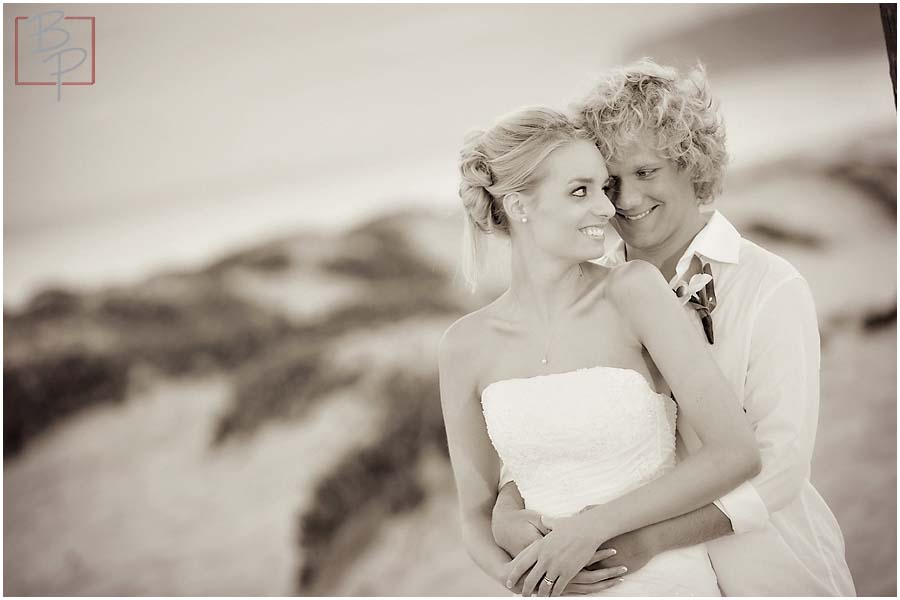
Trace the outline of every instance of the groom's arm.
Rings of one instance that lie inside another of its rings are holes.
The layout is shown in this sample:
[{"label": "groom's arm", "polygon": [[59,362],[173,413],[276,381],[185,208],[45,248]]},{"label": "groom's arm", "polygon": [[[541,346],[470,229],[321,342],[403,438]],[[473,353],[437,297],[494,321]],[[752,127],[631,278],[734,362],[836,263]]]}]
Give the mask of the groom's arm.
[{"label": "groom's arm", "polygon": [[537,512],[526,510],[522,497],[515,483],[511,480],[505,481],[501,478],[501,486],[492,514],[492,532],[496,543],[512,557],[517,555],[530,544],[544,535],[546,531],[540,521],[541,516]]},{"label": "groom's arm", "polygon": [[609,541],[604,547],[616,547],[617,555],[600,563],[604,567],[626,565],[632,571],[660,552],[713,540],[728,535],[757,529],[768,523],[769,515],[785,507],[796,498],[809,474],[818,417],[820,352],[818,326],[812,296],[804,279],[794,276],[774,287],[760,305],[753,325],[745,387],[744,408],[753,427],[763,462],[761,473],[715,502],[691,513],[632,532]]},{"label": "groom's arm", "polygon": [[601,561],[591,568],[608,568],[624,566],[628,568],[628,572],[633,572],[643,567],[656,555],[666,551],[695,545],[733,534],[731,522],[727,516],[712,503],[689,513],[618,536],[604,543],[600,548],[616,550],[616,555]]},{"label": "groom's arm", "polygon": [[736,534],[764,527],[770,515],[794,502],[809,477],[819,412],[820,337],[813,299],[806,280],[795,274],[773,288],[760,304],[753,326],[744,391],[744,409],[753,427],[763,462],[762,470],[758,475],[721,498],[717,503],[730,520]]},{"label": "groom's arm", "polygon": [[[653,556],[667,550],[694,545],[732,534],[731,521],[713,503],[690,513],[636,530],[616,537],[603,544],[601,548],[617,550],[615,556],[597,563],[600,568],[626,566],[631,573],[645,565]],[[540,522],[540,516],[533,511],[526,510],[521,496],[514,482],[509,482],[501,488],[493,511],[492,529],[496,543],[513,557],[533,541],[540,538],[546,531]]]},{"label": "groom's arm", "polygon": [[[666,551],[699,544],[733,534],[732,522],[717,504],[709,504],[689,513],[635,530],[616,537],[603,544],[604,549],[614,548],[617,552],[615,556],[600,562],[596,568],[627,567],[630,573],[640,569],[656,555]],[[683,456],[686,452],[680,433],[676,435],[677,456]]]}]

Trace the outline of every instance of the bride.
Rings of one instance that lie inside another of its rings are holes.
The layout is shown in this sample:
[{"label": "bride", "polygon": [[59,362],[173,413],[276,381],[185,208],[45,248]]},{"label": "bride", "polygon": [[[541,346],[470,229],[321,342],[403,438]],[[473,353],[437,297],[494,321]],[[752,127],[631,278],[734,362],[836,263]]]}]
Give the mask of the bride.
[{"label": "bride", "polygon": [[[514,112],[485,131],[470,135],[460,156],[461,186],[471,252],[465,272],[471,283],[477,274],[479,236],[486,234],[509,236],[511,252],[510,288],[490,304],[458,320],[443,334],[439,354],[441,399],[452,465],[458,490],[464,543],[473,560],[497,582],[524,595],[560,596],[594,558],[599,546],[617,535],[689,512],[709,503],[760,472],[760,459],[756,442],[730,386],[712,358],[705,339],[657,269],[637,259],[611,269],[588,262],[604,253],[604,232],[615,211],[604,190],[608,175],[600,150],[562,114],[541,107]],[[605,594],[639,596],[720,595],[704,546],[695,546],[661,554]],[[516,482],[528,508],[554,519],[553,530],[512,559],[495,544],[491,531],[491,514],[497,495],[501,464]],[[701,439],[703,449],[675,465],[676,406],[672,398],[655,392],[665,380],[677,398],[677,424],[689,423]]]}]

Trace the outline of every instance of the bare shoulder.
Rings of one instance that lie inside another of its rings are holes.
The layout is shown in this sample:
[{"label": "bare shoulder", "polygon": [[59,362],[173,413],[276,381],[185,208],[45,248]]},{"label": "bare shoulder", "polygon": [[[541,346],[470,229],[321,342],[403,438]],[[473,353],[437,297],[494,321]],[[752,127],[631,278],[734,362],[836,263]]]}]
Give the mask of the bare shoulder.
[{"label": "bare shoulder", "polygon": [[646,261],[638,260],[631,260],[612,269],[608,276],[608,285],[607,292],[610,299],[619,309],[633,306],[637,303],[644,304],[664,297],[668,292],[668,285],[661,273],[656,267]]},{"label": "bare shoulder", "polygon": [[462,317],[449,326],[440,339],[439,353],[442,363],[447,359],[455,359],[469,354],[473,348],[477,347],[478,343],[479,332],[483,332],[485,317],[483,308]]},{"label": "bare shoulder", "polygon": [[490,323],[493,317],[492,304],[461,317],[442,334],[439,346],[439,370],[442,378],[452,378],[455,384],[475,387],[480,373],[480,366],[484,364],[492,346],[492,340]]}]

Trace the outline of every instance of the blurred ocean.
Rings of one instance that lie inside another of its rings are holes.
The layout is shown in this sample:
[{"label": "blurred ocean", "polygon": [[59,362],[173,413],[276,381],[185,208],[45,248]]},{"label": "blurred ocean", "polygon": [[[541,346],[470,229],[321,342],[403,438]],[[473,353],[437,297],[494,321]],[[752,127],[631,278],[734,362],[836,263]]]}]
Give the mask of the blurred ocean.
[{"label": "blurred ocean", "polygon": [[[502,289],[502,251],[495,259],[495,275],[475,298],[465,293],[456,277],[460,228],[454,164],[462,134],[523,103],[564,104],[604,68],[645,55],[684,66],[702,58],[726,115],[732,163],[720,209],[751,239],[789,259],[809,280],[817,305],[823,342],[821,417],[812,478],[842,526],[859,595],[896,596],[896,115],[876,5],[308,5],[302,6],[64,5],[67,14],[97,15],[98,85],[65,91],[59,105],[48,89],[4,88],[4,593],[17,595],[495,595],[501,592],[479,572],[462,548],[436,388],[436,343],[445,326]],[[4,5],[4,25],[30,10],[24,5]],[[10,39],[3,57],[10,72]]]},{"label": "blurred ocean", "polygon": [[[79,287],[138,280],[147,273],[202,264],[233,247],[305,227],[343,227],[397,205],[456,210],[456,155],[463,134],[516,107],[537,102],[562,107],[606,68],[646,55],[684,66],[703,59],[726,114],[734,171],[797,153],[819,154],[896,125],[883,37],[876,6],[653,5],[651,9],[621,5],[320,6],[102,6],[66,5],[67,14],[97,15],[98,83],[91,88],[67,88],[61,102],[46,88],[5,86],[4,185],[4,304],[18,307],[40,286],[55,282]],[[31,9],[4,5],[4,25]],[[11,40],[7,40],[5,61],[11,68]]]}]

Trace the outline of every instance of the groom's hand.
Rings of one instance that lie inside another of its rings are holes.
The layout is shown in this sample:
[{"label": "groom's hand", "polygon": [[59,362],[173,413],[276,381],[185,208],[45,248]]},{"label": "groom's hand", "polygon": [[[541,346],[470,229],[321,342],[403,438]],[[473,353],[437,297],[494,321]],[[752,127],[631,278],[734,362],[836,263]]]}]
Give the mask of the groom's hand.
[{"label": "groom's hand", "polygon": [[610,588],[624,581],[620,578],[627,573],[633,573],[644,566],[658,553],[651,532],[645,528],[617,536],[602,545],[595,555],[596,560],[589,564],[569,583],[563,592],[563,595],[591,595]]},{"label": "groom's hand", "polygon": [[492,519],[492,531],[496,543],[507,552],[510,556],[515,557],[536,540],[542,539],[547,530],[541,525],[541,514],[533,510],[519,509],[517,510],[499,510],[494,512]]},{"label": "groom's hand", "polygon": [[616,554],[588,566],[588,570],[601,569],[608,569],[616,567],[627,567],[627,572],[632,573],[644,567],[658,552],[657,547],[651,529],[645,527],[613,538],[602,545],[600,549],[616,549]]},{"label": "groom's hand", "polygon": [[508,553],[510,557],[515,557],[536,540],[542,539],[548,531],[541,523],[541,515],[533,510],[526,510],[524,502],[514,481],[509,481],[499,492],[492,514],[492,532],[496,543]]}]

